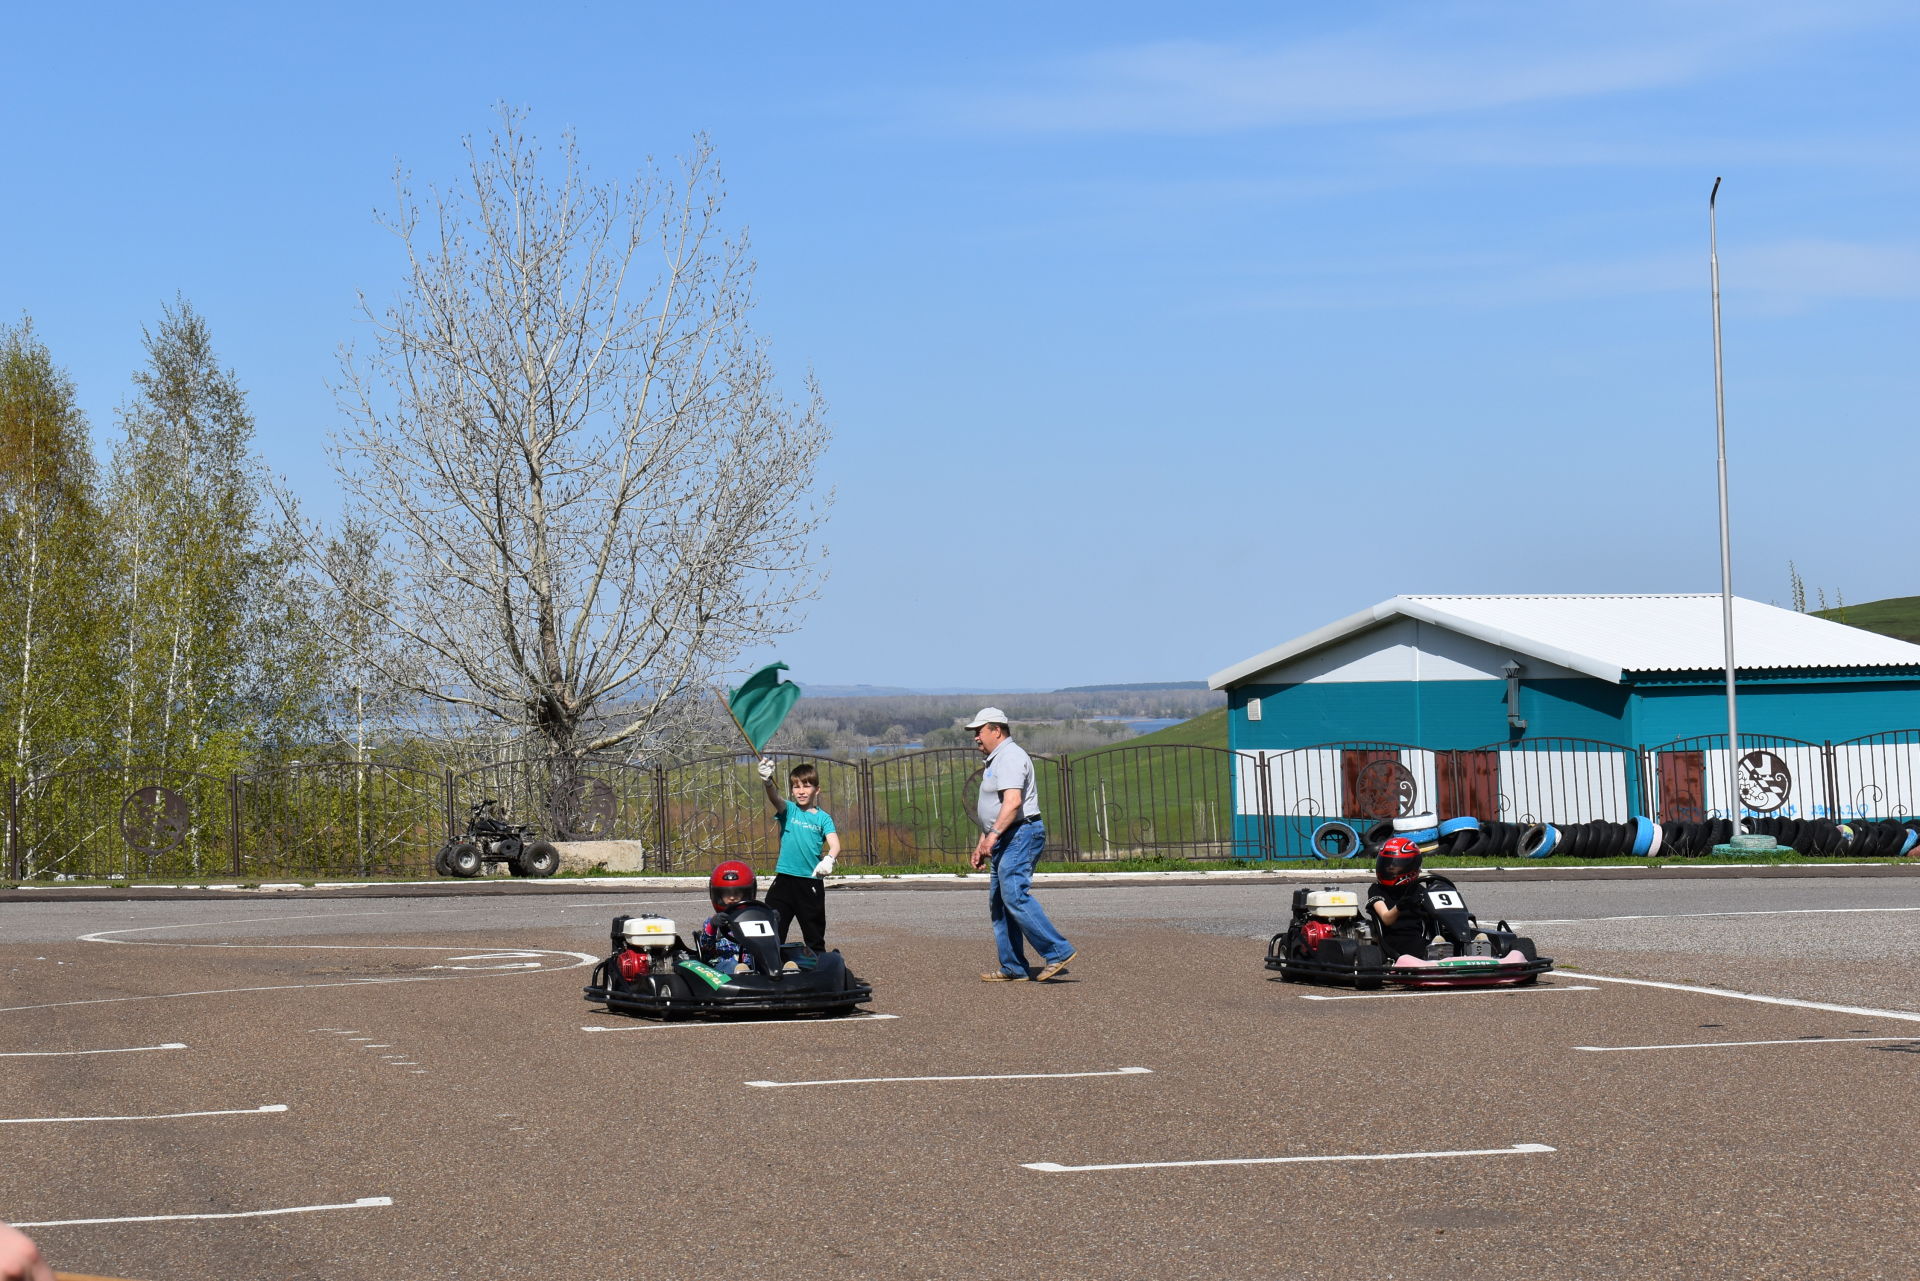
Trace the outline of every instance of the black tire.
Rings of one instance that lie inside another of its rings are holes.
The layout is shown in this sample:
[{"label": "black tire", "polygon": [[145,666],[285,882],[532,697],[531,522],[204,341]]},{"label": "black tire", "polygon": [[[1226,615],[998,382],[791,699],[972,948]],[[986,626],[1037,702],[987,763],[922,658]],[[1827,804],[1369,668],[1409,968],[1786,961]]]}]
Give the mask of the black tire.
[{"label": "black tire", "polygon": [[459,841],[450,846],[443,854],[451,875],[463,878],[472,878],[480,875],[484,868],[484,861],[479,847],[471,841]]},{"label": "black tire", "polygon": [[446,861],[451,845],[443,845],[436,853],[433,859],[433,870],[437,875],[444,876],[452,875],[451,865]]},{"label": "black tire", "polygon": [[560,860],[556,847],[545,840],[535,840],[525,845],[515,867],[518,874],[533,878],[545,878],[553,876],[559,868]]}]

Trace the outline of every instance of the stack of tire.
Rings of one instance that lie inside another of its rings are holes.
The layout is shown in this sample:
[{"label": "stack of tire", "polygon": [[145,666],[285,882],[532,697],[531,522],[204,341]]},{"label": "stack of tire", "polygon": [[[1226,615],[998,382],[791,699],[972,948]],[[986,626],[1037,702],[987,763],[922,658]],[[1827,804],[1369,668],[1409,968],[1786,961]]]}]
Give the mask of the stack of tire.
[{"label": "stack of tire", "polygon": [[1661,826],[1644,817],[1637,816],[1622,822],[1596,820],[1578,824],[1557,825],[1544,823],[1533,824],[1525,829],[1517,851],[1521,857],[1536,859],[1557,855],[1576,858],[1644,857],[1661,853],[1666,844],[1666,835]]},{"label": "stack of tire", "polygon": [[1748,832],[1772,836],[1778,844],[1790,847],[1804,856],[1877,858],[1907,856],[1920,844],[1920,819],[1860,820],[1844,824],[1828,819],[1750,818],[1743,823]]},{"label": "stack of tire", "polygon": [[1424,854],[1460,855],[1467,854],[1494,856],[1513,853],[1523,829],[1522,825],[1484,821],[1471,817],[1459,817],[1437,822],[1431,814],[1379,821],[1366,830],[1364,840],[1368,849],[1376,849],[1388,838],[1398,836],[1413,840]]}]

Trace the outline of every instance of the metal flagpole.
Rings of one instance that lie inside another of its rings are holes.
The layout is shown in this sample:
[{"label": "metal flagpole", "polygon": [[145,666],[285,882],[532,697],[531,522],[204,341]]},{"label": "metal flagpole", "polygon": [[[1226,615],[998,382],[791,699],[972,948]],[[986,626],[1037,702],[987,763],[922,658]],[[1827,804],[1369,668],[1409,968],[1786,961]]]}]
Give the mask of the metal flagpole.
[{"label": "metal flagpole", "polygon": [[1739,748],[1736,701],[1736,678],[1730,546],[1729,508],[1725,425],[1716,204],[1721,178],[1716,176],[1709,198],[1710,263],[1716,416],[1720,546],[1724,648],[1728,733],[1727,779],[1729,815],[1733,821],[1735,834],[1740,833]]}]

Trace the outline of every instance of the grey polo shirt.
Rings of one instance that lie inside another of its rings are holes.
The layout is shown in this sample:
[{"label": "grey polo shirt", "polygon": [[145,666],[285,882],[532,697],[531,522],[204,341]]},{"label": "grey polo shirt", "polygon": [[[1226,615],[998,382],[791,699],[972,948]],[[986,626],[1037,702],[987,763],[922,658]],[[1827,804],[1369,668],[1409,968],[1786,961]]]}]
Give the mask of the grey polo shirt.
[{"label": "grey polo shirt", "polygon": [[984,831],[991,831],[1001,809],[1001,792],[1010,788],[1019,788],[1022,794],[1022,817],[1027,820],[1038,819],[1040,815],[1034,767],[1030,756],[1011,739],[1005,739],[987,757],[977,807],[977,817]]}]

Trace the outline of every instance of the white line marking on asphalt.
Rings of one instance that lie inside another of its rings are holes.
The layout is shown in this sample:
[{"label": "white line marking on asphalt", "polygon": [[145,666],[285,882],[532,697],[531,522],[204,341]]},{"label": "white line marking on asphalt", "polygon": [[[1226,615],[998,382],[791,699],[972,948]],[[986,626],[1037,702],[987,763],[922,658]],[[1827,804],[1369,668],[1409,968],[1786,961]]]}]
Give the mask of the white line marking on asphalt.
[{"label": "white line marking on asphalt", "polygon": [[1600,990],[1589,985],[1556,985],[1548,987],[1517,987],[1462,989],[1431,989],[1418,991],[1344,995],[1298,994],[1302,1000],[1327,1001],[1393,999],[1445,995],[1462,996],[1475,995],[1585,991]]},{"label": "white line marking on asphalt", "polygon": [[212,995],[283,991],[300,989],[344,987],[386,983],[449,981],[453,976],[411,976],[388,978],[365,978],[346,981],[191,991],[111,998],[92,998],[15,1007],[0,1007],[2,1013],[107,1003],[122,1003]]},{"label": "white line marking on asphalt", "polygon": [[1385,1161],[1551,1153],[1557,1150],[1545,1144],[1522,1143],[1500,1149],[1420,1152],[1404,1153],[1269,1157],[1079,1165],[1066,1165],[1050,1162],[1024,1163],[1022,1168],[1050,1173],[1214,1166],[1275,1164]]},{"label": "white line marking on asphalt", "polygon": [[17,1227],[42,1228],[101,1224],[249,1218],[337,1210],[393,1206],[392,1197],[364,1197],[348,1203],[292,1207],[250,1211],[218,1213],[194,1213],[63,1220],[16,1223]]},{"label": "white line marking on asphalt", "polygon": [[777,1019],[645,1024],[619,1027],[583,1026],[580,1031],[592,1033],[607,1033],[673,1030],[691,1030],[697,1028],[752,1026],[775,1024],[786,1026],[814,1026],[897,1019],[900,1015],[881,1013],[864,1013],[825,1019]]},{"label": "white line marking on asphalt", "polygon": [[864,1078],[793,1081],[751,1080],[742,1083],[747,1086],[762,1088],[784,1088],[802,1086],[823,1086],[886,1083],[984,1081],[1080,1078],[1143,1074],[1150,1074],[1152,1069],[1141,1067],[1125,1067],[1115,1070],[1051,1073]]},{"label": "white line marking on asphalt", "polygon": [[1779,915],[1889,913],[1920,912],[1920,907],[1904,906],[1885,906],[1880,907],[1750,910],[1627,915],[1525,921],[1528,926],[1627,921],[1723,917],[1772,916]]},{"label": "white line marking on asphalt", "polygon": [[1678,1050],[1701,1048],[1742,1047],[1786,1045],[1813,1045],[1870,1042],[1915,1042],[1916,1036],[1884,1036],[1880,1037],[1815,1037],[1769,1040],[1691,1043],[1680,1043],[1659,1045],[1611,1046],[1573,1046],[1575,1050],[1595,1052]]},{"label": "white line marking on asphalt", "polygon": [[1702,986],[1602,975],[1580,972],[1580,979],[1665,989],[1750,1001],[1766,1004],[1915,1022],[1920,1022],[1920,1013],[1843,1005],[1741,992]]},{"label": "white line marking on asphalt", "polygon": [[365,1036],[354,1036],[349,1038],[350,1040],[358,1042],[369,1042],[372,1038]]},{"label": "white line marking on asphalt", "polygon": [[30,1051],[0,1052],[0,1057],[49,1057],[83,1055],[110,1054],[159,1050],[173,1050],[189,1048],[183,1043],[165,1043],[158,1045],[87,1050],[53,1051]]},{"label": "white line marking on asphalt", "polygon": [[150,1120],[281,1113],[288,1111],[288,1104],[272,1104],[254,1108],[152,1115],[64,1117],[0,1118],[0,1124],[145,1121]]}]

